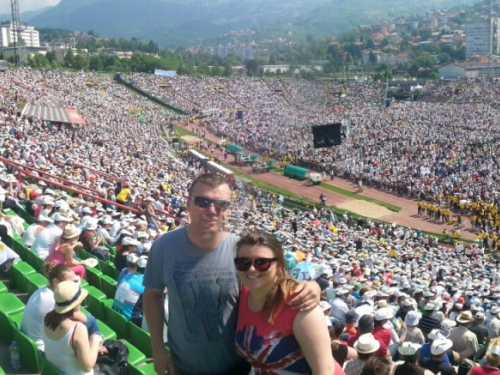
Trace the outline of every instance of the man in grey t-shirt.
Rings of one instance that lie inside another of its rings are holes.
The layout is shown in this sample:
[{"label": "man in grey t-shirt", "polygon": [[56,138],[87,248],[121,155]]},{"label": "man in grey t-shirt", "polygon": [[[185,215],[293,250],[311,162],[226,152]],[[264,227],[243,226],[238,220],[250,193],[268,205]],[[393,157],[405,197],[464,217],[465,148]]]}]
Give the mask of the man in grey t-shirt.
[{"label": "man in grey t-shirt", "polygon": [[[166,370],[172,375],[196,374],[201,375],[229,375],[248,374],[250,366],[237,355],[235,349],[235,335],[237,320],[237,304],[240,287],[233,262],[235,245],[238,237],[221,230],[227,215],[232,192],[227,180],[217,174],[205,174],[199,176],[192,184],[189,190],[188,208],[192,223],[184,228],[165,234],[152,245],[144,280],[144,313],[150,329],[155,367],[158,374],[164,374]],[[319,301],[319,286],[311,282],[292,302],[299,308],[304,309],[316,306]],[[164,313],[163,292],[167,286],[169,297],[169,323],[168,340],[171,358],[167,355],[162,338]]]}]

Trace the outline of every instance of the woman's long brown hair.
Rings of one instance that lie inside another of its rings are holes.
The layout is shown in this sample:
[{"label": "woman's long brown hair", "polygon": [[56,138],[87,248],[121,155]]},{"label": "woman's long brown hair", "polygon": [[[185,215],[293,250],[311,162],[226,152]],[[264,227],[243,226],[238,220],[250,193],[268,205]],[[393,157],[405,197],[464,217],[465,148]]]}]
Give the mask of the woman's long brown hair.
[{"label": "woman's long brown hair", "polygon": [[266,232],[258,231],[252,231],[241,238],[236,244],[237,254],[242,247],[246,245],[252,246],[259,245],[268,247],[272,251],[275,258],[277,258],[277,279],[275,284],[268,294],[265,301],[263,309],[267,322],[273,324],[278,307],[283,303],[299,283],[288,274],[285,266],[284,251],[281,242],[273,235]]}]

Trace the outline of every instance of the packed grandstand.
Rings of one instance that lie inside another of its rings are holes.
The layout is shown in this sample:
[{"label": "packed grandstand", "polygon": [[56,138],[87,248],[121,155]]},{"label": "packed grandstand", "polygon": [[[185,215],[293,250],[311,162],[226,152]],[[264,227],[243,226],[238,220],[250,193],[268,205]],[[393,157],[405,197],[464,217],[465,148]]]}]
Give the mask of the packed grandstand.
[{"label": "packed grandstand", "polygon": [[[182,112],[183,116],[170,112],[112,80],[93,73],[15,69],[0,75],[2,173],[0,185],[7,217],[2,222],[8,232],[1,239],[23,259],[10,269],[15,287],[21,291],[33,293],[32,280],[25,280],[21,274],[40,273],[45,253],[35,237],[41,236],[40,224],[61,221],[61,215],[72,220],[81,231],[94,231],[102,238],[99,243],[81,241],[85,248],[76,250],[79,259],[96,258],[77,271],[97,301],[86,306],[104,328],[107,324],[120,336],[120,326],[114,316],[104,314],[99,299],[110,301],[105,309],[124,312],[114,301],[120,272],[139,259],[128,258],[123,249],[147,253],[153,241],[161,234],[189,224],[189,214],[185,209],[189,183],[207,167],[176,152],[169,140],[169,125],[198,121],[203,129],[268,158],[357,181],[391,193],[420,200],[418,214],[446,221],[467,217],[478,235],[478,242],[441,244],[420,230],[362,220],[320,206],[307,210],[285,205],[283,196],[248,186],[237,179],[227,228],[238,235],[251,228],[272,232],[284,243],[291,273],[325,278],[324,305],[334,321],[346,321],[346,314],[391,310],[383,326],[391,331],[388,349],[411,340],[401,326],[410,308],[432,318],[433,327],[445,335],[456,320],[466,320],[468,311],[474,312],[475,325],[487,326],[489,341],[500,337],[499,296],[500,274],[495,253],[500,226],[497,134],[500,111],[497,107],[500,87],[497,81],[486,79],[427,82],[417,102],[384,104],[385,84],[370,82],[342,85],[326,82],[195,77],[162,77],[143,74],[121,75],[125,81]],[[313,150],[309,125],[348,122],[352,131],[341,147]],[[77,109],[87,125],[58,124],[45,119],[23,117],[21,112],[25,104]],[[451,327],[454,354],[481,360],[488,341],[467,340]],[[132,334],[129,341],[150,358],[151,348]],[[12,311],[13,322],[23,309]],[[14,338],[2,330],[3,340]],[[196,115],[209,113],[196,121]]]}]

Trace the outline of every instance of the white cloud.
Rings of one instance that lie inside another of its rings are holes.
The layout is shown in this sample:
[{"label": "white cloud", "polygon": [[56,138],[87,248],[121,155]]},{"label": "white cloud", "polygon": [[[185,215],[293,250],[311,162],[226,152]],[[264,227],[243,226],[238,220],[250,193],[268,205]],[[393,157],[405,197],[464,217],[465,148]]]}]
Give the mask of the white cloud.
[{"label": "white cloud", "polygon": [[[30,10],[36,10],[48,6],[53,6],[58,4],[61,0],[19,0],[19,5],[21,13],[22,12]],[[11,6],[9,0],[2,0],[0,3],[0,14],[11,14]]]}]

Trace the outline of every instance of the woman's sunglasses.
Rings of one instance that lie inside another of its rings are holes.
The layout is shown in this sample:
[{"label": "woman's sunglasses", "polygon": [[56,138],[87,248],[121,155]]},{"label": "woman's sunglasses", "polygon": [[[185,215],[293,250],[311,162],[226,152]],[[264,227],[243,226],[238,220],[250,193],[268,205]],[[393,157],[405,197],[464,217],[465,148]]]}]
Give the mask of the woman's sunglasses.
[{"label": "woman's sunglasses", "polygon": [[252,265],[258,272],[266,272],[270,267],[273,262],[277,261],[277,258],[260,258],[252,259],[245,257],[235,257],[234,262],[235,266],[238,271],[248,271]]}]

